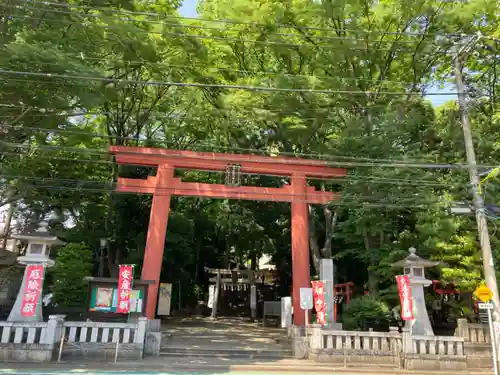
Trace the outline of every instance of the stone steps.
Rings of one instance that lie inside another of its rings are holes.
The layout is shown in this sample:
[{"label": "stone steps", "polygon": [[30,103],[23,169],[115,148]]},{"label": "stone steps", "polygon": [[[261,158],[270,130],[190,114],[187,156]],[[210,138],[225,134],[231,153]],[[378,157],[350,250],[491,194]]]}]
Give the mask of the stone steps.
[{"label": "stone steps", "polygon": [[283,349],[279,347],[273,348],[258,349],[256,348],[241,348],[235,347],[231,348],[227,347],[199,347],[177,346],[170,346],[170,345],[162,348],[159,355],[166,357],[178,357],[201,358],[216,358],[239,359],[260,359],[264,360],[269,359],[276,360],[293,358],[291,350]]}]

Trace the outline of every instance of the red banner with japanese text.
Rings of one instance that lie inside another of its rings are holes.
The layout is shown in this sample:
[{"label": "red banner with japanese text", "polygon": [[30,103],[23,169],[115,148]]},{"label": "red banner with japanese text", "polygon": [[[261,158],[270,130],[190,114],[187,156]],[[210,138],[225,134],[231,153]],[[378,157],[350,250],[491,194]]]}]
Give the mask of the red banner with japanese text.
[{"label": "red banner with japanese text", "polygon": [[132,286],[133,270],[133,265],[120,265],[119,268],[118,293],[117,298],[117,304],[116,313],[120,313],[127,314],[130,312],[130,294]]},{"label": "red banner with japanese text", "polygon": [[325,296],[325,292],[324,283],[321,281],[313,281],[312,284],[314,303],[316,314],[316,324],[326,325],[326,311]]},{"label": "red banner with japanese text", "polygon": [[21,315],[25,317],[30,317],[35,316],[36,311],[36,307],[39,301],[42,292],[44,272],[44,265],[28,265],[26,268],[26,285],[25,285],[21,308]]},{"label": "red banner with japanese text", "polygon": [[397,285],[400,298],[401,308],[401,316],[402,320],[413,320],[414,318],[413,309],[413,305],[411,289],[410,281],[408,276],[396,276]]}]

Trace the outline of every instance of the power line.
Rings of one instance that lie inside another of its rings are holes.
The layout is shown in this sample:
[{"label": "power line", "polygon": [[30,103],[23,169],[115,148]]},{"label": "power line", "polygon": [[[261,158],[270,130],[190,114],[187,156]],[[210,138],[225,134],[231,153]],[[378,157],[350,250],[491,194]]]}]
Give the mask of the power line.
[{"label": "power line", "polygon": [[[64,129],[52,129],[36,127],[23,126],[19,126],[3,124],[2,126],[6,128],[18,128],[18,130],[30,130],[51,133],[57,133],[86,136],[106,139],[127,140],[137,142],[147,143],[151,145],[164,145],[169,141],[162,139],[157,140],[153,139],[142,139],[134,137],[116,136],[93,132],[75,131]],[[280,151],[279,155],[283,156],[304,157],[315,159],[336,161],[334,159],[349,160],[360,160],[374,162],[420,162],[427,161],[424,159],[409,158],[405,159],[389,159],[339,155],[332,154],[292,152]],[[224,146],[208,142],[199,141],[194,144],[189,145],[192,149],[197,148],[210,147],[217,150],[236,151],[242,153],[247,153],[265,155],[270,153],[268,151],[252,148],[246,148],[231,146]],[[11,147],[18,147],[22,144],[17,144]]]},{"label": "power line", "polygon": [[[115,184],[108,181],[75,179],[73,178],[65,179],[50,177],[19,175],[1,173],[0,176],[12,180],[18,179],[39,181],[44,182],[48,180],[60,183],[87,184],[96,184],[115,188]],[[396,179],[388,179],[391,181],[387,181],[380,177],[373,176],[374,179],[352,178],[347,179],[345,178],[336,178],[334,182],[366,182],[398,184],[404,182],[404,180]],[[255,176],[278,177],[283,177],[281,176],[268,173],[241,173],[242,176]],[[440,187],[450,187],[450,184],[442,184],[432,183],[432,181],[424,180],[416,180],[419,184],[428,183],[432,186],[436,185]],[[224,175],[224,171],[213,170],[215,171],[203,171],[209,173],[214,173]],[[138,178],[136,185],[132,184],[126,186],[138,187],[142,187],[139,182],[142,179]],[[356,197],[369,198],[374,197],[371,195],[355,195]],[[351,196],[348,192],[345,196]],[[290,195],[289,192],[283,195]],[[376,179],[380,178],[380,182]],[[413,195],[410,199],[414,199]],[[322,178],[318,179],[322,181]],[[191,190],[190,188],[185,189]]]},{"label": "power line", "polygon": [[[217,36],[179,33],[164,31],[150,31],[138,29],[135,33],[150,35],[175,36],[186,38],[205,40],[229,41],[234,42],[276,46],[293,47],[302,47],[333,50],[367,51],[371,51],[375,50],[368,46],[364,47],[352,46],[336,46],[325,44],[320,45],[308,43],[294,43],[256,40],[237,38],[231,38],[226,36],[222,37]],[[108,30],[115,30],[119,27],[99,24],[92,24],[92,26]],[[73,21],[57,20],[57,22],[67,25],[80,25],[86,27],[89,25],[83,25],[78,22]],[[39,18],[31,16],[22,15],[21,17],[32,20],[43,21],[47,21],[47,18]],[[395,52],[393,49],[387,48],[377,48],[378,51]],[[414,52],[414,49],[399,49],[400,52]],[[437,50],[434,54],[447,54]]]},{"label": "power line", "polygon": [[[303,165],[314,165],[319,161],[335,164],[336,167],[368,167],[391,168],[411,168],[437,170],[440,169],[465,169],[469,166],[466,164],[419,163],[399,162],[394,161],[390,162],[350,162],[331,160],[317,159],[308,159],[294,158],[294,164]],[[72,152],[81,153],[86,153],[94,155],[105,155],[109,154],[108,150],[84,148],[61,146],[35,145],[37,146],[12,143],[1,141],[0,142],[7,146],[17,148],[32,148],[44,150],[51,150]],[[222,161],[230,163],[233,161],[230,157],[215,154],[209,158],[215,161]],[[270,163],[288,165],[288,160],[277,159],[275,160],[262,161],[263,164]],[[128,151],[120,153],[132,155],[144,155],[134,151]],[[478,167],[487,168],[492,168],[497,166],[487,165],[478,165]],[[161,151],[156,154],[147,154],[153,156],[162,156]],[[177,158],[175,154],[168,157]]]},{"label": "power line", "polygon": [[[431,186],[436,187],[445,187],[449,188],[454,187],[469,187],[468,183],[459,183],[455,182],[451,183],[440,183],[435,180],[417,179],[412,177],[402,178],[387,178],[376,176],[369,176],[363,177],[350,175],[345,178],[336,178],[334,183],[356,183],[362,181],[364,181],[375,184],[387,184],[405,186],[422,186],[427,187]],[[116,163],[110,160],[101,160],[76,158],[48,155],[44,152],[43,159],[66,161],[73,163],[86,163],[111,166]],[[276,177],[283,178],[282,176],[267,173],[263,174],[251,173],[243,173],[243,175]],[[24,156],[27,155],[14,152],[7,152],[3,151],[1,155],[18,156]],[[313,179],[320,181],[333,181],[330,179],[317,177]],[[205,170],[206,173],[224,173],[221,171],[213,171]],[[30,155],[33,157],[36,155]]]},{"label": "power line", "polygon": [[[76,163],[84,163],[99,164],[108,165],[110,166],[116,163],[110,160],[101,160],[83,159],[75,158],[63,157],[48,155],[44,154],[43,157],[52,160],[71,161],[69,162]],[[22,154],[14,152],[8,152],[2,151],[0,155],[21,156],[25,156],[25,154]]]},{"label": "power line", "polygon": [[[334,159],[337,158],[339,159],[362,160],[366,162],[371,162],[369,166],[384,166],[384,163],[394,163],[394,165],[407,165],[412,166],[423,165],[436,166],[437,169],[444,168],[448,168],[451,166],[458,167],[458,165],[452,164],[424,164],[410,163],[404,160],[383,159],[343,156],[320,154],[311,154],[299,153],[295,154],[291,153],[279,153],[283,156],[291,156],[295,157],[300,156],[309,156],[310,160],[297,158],[297,161],[303,161],[307,163],[321,161],[336,163],[344,163]],[[12,148],[33,149],[37,150],[38,149],[49,151],[62,151],[89,154],[100,156],[112,156],[107,150],[61,146],[41,145],[29,145],[0,141],[0,143]],[[264,152],[257,150],[253,151],[254,149],[233,148],[233,150],[243,150],[251,153],[264,154]],[[229,157],[215,158],[213,160],[231,161]],[[139,154],[135,152],[128,152],[132,154]],[[279,162],[280,158],[275,162]]]},{"label": "power line", "polygon": [[[199,30],[222,31],[242,31],[240,30],[235,30],[225,29],[218,27],[211,27],[178,23],[170,23],[162,21],[146,20],[126,18],[116,18],[101,14],[83,13],[71,11],[62,11],[51,8],[51,13],[65,14],[79,16],[86,18],[105,19],[109,19],[115,21],[131,22],[157,24],[175,27]],[[376,40],[345,37],[337,36],[324,36],[309,34],[279,33],[272,33],[271,36],[298,37],[302,39],[306,38],[322,40],[358,41],[372,43],[389,43],[418,44],[422,42],[419,40],[399,40],[401,39],[391,40],[378,39]],[[9,4],[0,5],[0,6],[24,10],[25,9],[41,11],[46,11],[47,9]],[[25,16],[29,18],[33,16]],[[426,34],[424,36],[432,36]]]},{"label": "power line", "polygon": [[[63,189],[78,191],[93,191],[99,193],[113,192],[118,193],[124,193],[115,190],[116,187],[97,186],[95,187],[84,186],[85,183],[95,183],[95,181],[75,180],[69,181],[69,180],[30,178],[24,178],[28,180],[35,180],[41,182],[41,184],[23,184],[26,186],[35,188],[56,187]],[[368,196],[358,196],[349,196],[347,200],[340,197],[339,201],[332,201],[333,204],[338,203],[357,203],[363,205],[370,204],[370,200],[376,200],[378,204],[400,204],[406,202],[415,203],[425,205],[437,203],[433,200],[424,200],[420,201],[416,200],[416,196],[402,198],[393,196],[386,197]],[[198,189],[187,187],[155,187],[155,194],[162,195],[169,195],[176,191],[178,195],[190,195],[190,193],[199,193]],[[265,192],[259,194],[264,196],[269,195],[285,198],[289,198],[295,202],[307,202],[307,200],[300,198],[296,199],[293,197],[302,197],[302,195],[288,192],[270,194]],[[148,194],[147,189],[140,185],[135,185],[127,185],[128,187],[137,188],[138,191],[131,194]],[[63,183],[73,184],[78,186],[71,186],[59,185]],[[384,198],[397,198],[394,200],[384,200]],[[10,182],[19,178],[13,178],[9,180]],[[218,197],[206,197],[214,199]],[[364,202],[359,200],[364,198]],[[47,183],[50,185],[43,185]]]},{"label": "power line", "polygon": [[[340,81],[344,80],[349,81],[356,81],[376,83],[389,83],[407,86],[411,85],[413,82],[404,82],[395,80],[346,76],[341,76],[337,75],[333,76],[309,74],[283,73],[275,71],[243,70],[228,68],[222,68],[212,67],[201,64],[182,65],[178,64],[165,63],[165,65],[161,68],[180,68],[184,69],[189,68],[199,68],[217,72],[229,72],[241,74],[246,78],[249,74],[255,77],[262,77],[271,76],[301,78],[309,78],[322,81]],[[77,60],[82,61],[91,60],[89,61],[105,62],[109,62],[110,58],[100,57],[96,57],[80,55],[74,55],[73,57]],[[157,67],[163,63],[148,61],[143,59],[144,60],[122,60],[122,64],[143,64],[148,66]],[[24,82],[47,82],[42,80],[33,80],[27,81],[23,80],[9,79],[10,80]],[[118,63],[121,61],[119,60],[115,60],[111,62]],[[416,83],[420,85],[425,83]]]},{"label": "power line", "polygon": [[[69,8],[83,9],[99,11],[106,11],[112,13],[135,15],[156,17],[166,19],[191,20],[200,22],[228,24],[243,25],[263,27],[268,27],[271,25],[254,22],[249,22],[224,19],[207,19],[195,17],[172,16],[151,12],[144,12],[132,11],[121,9],[119,10],[108,7],[102,7],[66,4],[44,1],[41,2],[25,0],[26,3],[41,3],[47,5]],[[405,31],[401,32],[397,31],[360,30],[347,28],[326,28],[277,23],[273,22],[273,26],[277,27],[290,28],[301,30],[321,31],[340,32],[348,32],[364,34],[395,35],[422,36],[427,35],[437,37],[461,37],[466,36],[469,34],[459,33],[429,33]]]},{"label": "power line", "polygon": [[[414,202],[415,204],[404,205],[396,203],[392,204],[388,203],[371,203],[355,201],[356,202],[345,202],[333,201],[328,203],[330,205],[344,207],[376,208],[397,209],[427,209],[430,204],[434,204],[437,202],[426,202],[421,204]],[[54,185],[50,185],[40,186],[30,185],[33,187],[50,190],[65,190],[81,192],[107,193],[124,194],[138,194],[136,193],[126,193],[118,192],[114,190],[97,189],[81,188],[76,188]],[[304,201],[297,199],[296,198],[295,202],[304,202]],[[205,198],[208,199],[225,199],[223,198]],[[170,195],[170,193],[166,193],[166,195]],[[235,198],[232,200],[240,200]]]},{"label": "power line", "polygon": [[[348,176],[332,179],[319,177],[312,179],[318,181],[328,181],[337,184],[363,183],[364,182],[371,184],[388,184],[392,185],[403,186],[447,188],[465,188],[469,187],[469,184],[456,182],[450,183],[440,183],[435,180],[410,178],[389,178],[377,176]],[[254,173],[242,172],[241,176],[262,177],[260,176],[283,178],[283,176],[270,173]],[[73,161],[81,161],[93,163],[94,162],[99,162],[110,165],[115,163],[108,161],[100,161],[65,158],[62,160]],[[21,175],[2,174],[5,176],[12,178],[33,178],[38,180],[44,178]],[[77,181],[83,183],[99,182],[100,181],[92,180],[80,180],[68,179],[64,181]],[[216,170],[204,170],[203,172],[207,173],[224,174],[224,171]],[[49,159],[59,159],[58,157],[54,157],[48,156]],[[101,183],[107,184],[110,182],[100,182]]]},{"label": "power line", "polygon": [[[356,112],[355,108],[351,110],[339,105],[332,105],[327,108],[322,108],[300,109],[306,112],[316,113],[316,117],[303,117],[304,113],[294,112],[283,112],[276,110],[274,111],[260,108],[241,109],[236,113],[228,111],[219,110],[217,114],[233,115],[252,114],[257,121],[280,121],[285,122],[287,118],[294,117],[302,121],[323,121],[329,117],[336,117],[336,113],[329,113],[327,109],[346,109],[347,112]],[[90,116],[113,116],[119,114],[119,112],[94,111],[69,113],[61,112],[43,112],[33,113],[13,113],[9,115],[1,115],[0,119],[11,119],[14,117],[22,116],[22,118],[59,117],[66,117],[68,118]],[[163,112],[143,110],[145,111],[130,114],[130,118],[146,114],[155,119],[178,119],[175,115],[184,116],[186,113],[175,113],[170,115]],[[46,128],[33,128],[29,126],[2,124],[2,127],[11,128],[18,130],[28,129],[51,130]],[[207,113],[205,117],[193,116],[189,117],[189,121],[198,120],[206,120],[208,115],[216,115],[216,113]],[[371,109],[382,108],[386,109],[391,105],[387,104],[388,105],[372,106],[368,108],[356,108],[359,109]],[[36,107],[24,106],[18,106],[20,109],[24,107],[26,111],[37,109]],[[262,115],[261,119],[256,116]]]},{"label": "power line", "polygon": [[150,81],[126,79],[110,78],[95,76],[61,74],[55,73],[30,72],[22,71],[16,71],[0,69],[0,73],[5,74],[43,77],[52,78],[74,79],[90,81],[96,81],[108,83],[121,83],[142,85],[151,86],[162,86],[210,88],[231,89],[250,91],[275,92],[292,92],[305,93],[355,95],[382,95],[423,96],[446,96],[457,95],[453,92],[431,92],[423,94],[415,92],[369,91],[343,90],[309,89],[300,88],[298,89],[257,86],[237,85],[212,84],[206,83],[173,82],[165,81]]},{"label": "power line", "polygon": [[[261,107],[254,107],[238,109],[237,113],[248,113],[254,115],[263,114],[263,115],[298,116],[303,115],[298,111],[311,112],[325,112],[321,114],[329,114],[329,109],[336,108],[359,111],[361,109],[377,109],[381,108],[386,109],[390,107],[396,107],[395,109],[411,108],[414,103],[405,103],[397,101],[389,101],[383,104],[372,104],[362,105],[357,102],[351,104],[352,108],[347,108],[339,103],[333,103],[320,107],[314,108],[302,107],[296,107],[296,111],[284,111]],[[67,111],[74,111],[75,107],[56,108],[27,105],[4,103],[0,103],[0,108],[18,108],[24,110],[38,110],[38,113],[27,113],[22,116],[58,116],[75,117],[87,115],[113,115],[117,112],[109,111],[97,111],[80,109],[80,111],[72,113]],[[164,112],[144,110],[137,114],[150,113],[148,114],[162,115],[166,118],[174,118],[164,114]],[[214,113],[219,113],[224,110],[229,114],[235,114],[226,108],[216,110]],[[37,82],[55,84],[61,85],[59,82],[45,81],[34,81]],[[9,118],[13,115],[0,116],[0,118]],[[30,82],[25,80],[13,80],[15,81]],[[13,79],[7,78],[3,81],[9,81]],[[77,84],[86,85],[83,82]],[[19,114],[12,114],[16,116]]]}]

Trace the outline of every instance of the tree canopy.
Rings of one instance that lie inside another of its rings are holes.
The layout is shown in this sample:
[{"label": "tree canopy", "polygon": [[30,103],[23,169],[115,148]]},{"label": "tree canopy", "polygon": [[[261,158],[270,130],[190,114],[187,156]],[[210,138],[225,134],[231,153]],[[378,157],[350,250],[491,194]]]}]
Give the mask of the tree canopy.
[{"label": "tree canopy", "polygon": [[[450,214],[451,205],[472,203],[466,167],[463,136],[453,83],[452,61],[457,50],[463,52],[470,118],[481,172],[492,175],[481,187],[488,207],[495,258],[499,261],[498,182],[493,171],[500,163],[500,112],[498,103],[499,3],[494,0],[459,2],[430,0],[330,1],[199,0],[197,19],[179,16],[180,1],[79,1],[58,2],[9,0],[0,6],[0,204],[14,204],[20,222],[46,217],[65,240],[93,249],[93,275],[116,275],[118,263],[142,263],[152,197],[114,192],[117,176],[143,178],[156,172],[147,168],[117,166],[106,148],[112,144],[248,154],[283,155],[326,160],[332,165],[348,168],[348,177],[332,181],[310,181],[318,190],[339,191],[342,198],[325,206],[310,206],[310,247],[313,274],[317,273],[320,257],[334,258],[340,281],[350,281],[374,295],[394,302],[394,264],[414,245],[421,256],[443,262],[431,276],[452,282],[468,291],[481,281],[481,260],[474,216]],[[162,272],[164,281],[180,281],[189,294],[203,281],[203,266],[219,267],[256,261],[263,254],[270,254],[279,271],[286,294],[291,274],[290,204],[177,197],[172,202]],[[288,181],[271,175],[242,175],[244,185],[279,187]],[[185,181],[222,183],[225,177],[219,173],[178,171]],[[105,250],[100,252],[101,239],[106,239]],[[438,97],[441,105],[429,100]]]}]

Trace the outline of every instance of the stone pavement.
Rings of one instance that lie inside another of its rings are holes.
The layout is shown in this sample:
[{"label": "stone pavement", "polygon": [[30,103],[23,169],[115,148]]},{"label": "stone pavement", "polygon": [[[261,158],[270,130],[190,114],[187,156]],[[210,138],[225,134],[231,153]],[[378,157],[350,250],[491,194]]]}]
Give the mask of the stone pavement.
[{"label": "stone pavement", "polygon": [[73,375],[80,374],[115,374],[119,375],[126,374],[162,375],[183,373],[187,375],[204,374],[228,374],[232,373],[240,375],[274,375],[296,373],[296,374],[305,373],[319,375],[325,374],[334,375],[346,374],[357,375],[378,375],[382,373],[388,375],[489,375],[493,372],[443,372],[435,371],[431,372],[413,371],[407,371],[395,369],[378,369],[373,367],[353,368],[336,368],[326,363],[316,363],[305,361],[288,359],[271,362],[255,362],[251,363],[246,359],[222,361],[218,358],[198,360],[190,358],[161,358],[147,358],[141,361],[121,361],[115,364],[100,360],[41,364],[17,363],[3,363],[0,374],[18,374],[35,375],[39,374],[56,375],[69,374]]},{"label": "stone pavement", "polygon": [[212,351],[222,353],[227,351],[228,354],[239,352],[257,352],[274,354],[278,357],[285,357],[291,355],[290,346],[286,339],[286,331],[280,328],[263,327],[261,323],[250,322],[246,319],[238,318],[219,318],[215,320],[208,318],[176,318],[172,317],[162,323],[162,354],[172,353],[176,355],[182,352],[189,353]]}]

